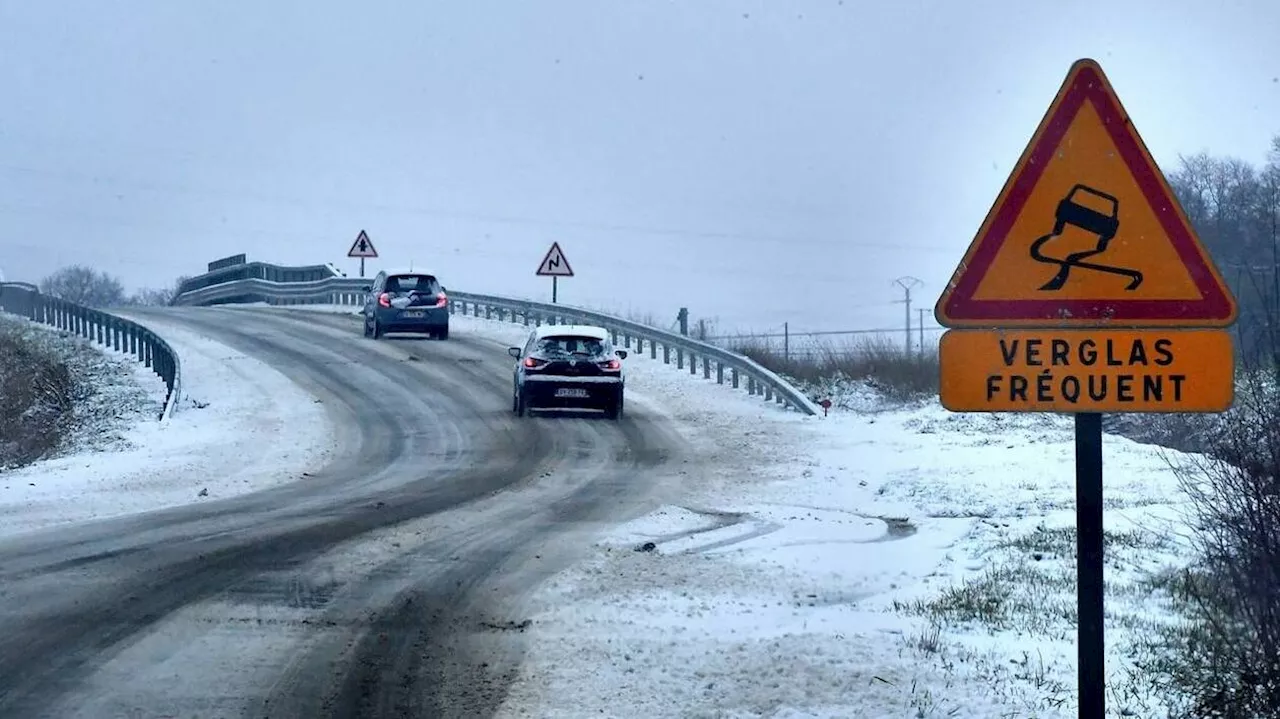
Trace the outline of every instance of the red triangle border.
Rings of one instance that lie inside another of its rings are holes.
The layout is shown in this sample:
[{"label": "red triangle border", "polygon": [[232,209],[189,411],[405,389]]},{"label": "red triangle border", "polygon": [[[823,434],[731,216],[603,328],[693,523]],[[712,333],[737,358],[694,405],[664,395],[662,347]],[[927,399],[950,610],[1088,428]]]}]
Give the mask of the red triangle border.
[{"label": "red triangle border", "polygon": [[[1009,189],[1004,200],[942,306],[937,319],[945,325],[983,321],[1013,321],[1022,324],[1042,321],[1057,325],[1090,321],[1117,325],[1140,324],[1144,321],[1202,326],[1230,324],[1237,314],[1234,301],[1221,284],[1216,272],[1201,258],[1199,242],[1187,227],[1156,166],[1148,161],[1136,133],[1126,131],[1129,119],[1109,93],[1103,75],[1090,62],[1074,73],[1059,105],[1044,124],[1045,128]],[[1005,241],[1013,225],[1072,122],[1086,101],[1091,102],[1100,116],[1114,144],[1157,217],[1201,294],[1201,300],[1127,300],[1121,299],[1029,300],[979,300],[973,296]]]}]

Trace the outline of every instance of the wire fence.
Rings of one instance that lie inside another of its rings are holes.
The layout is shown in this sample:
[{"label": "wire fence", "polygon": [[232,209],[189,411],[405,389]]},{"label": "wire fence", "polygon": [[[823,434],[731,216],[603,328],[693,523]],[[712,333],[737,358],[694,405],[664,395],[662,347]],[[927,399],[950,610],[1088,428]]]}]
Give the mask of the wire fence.
[{"label": "wire fence", "polygon": [[[912,327],[909,331],[905,328],[886,328],[812,331],[792,331],[788,324],[781,327],[759,332],[743,332],[727,334],[710,334],[699,338],[727,349],[738,350],[746,348],[769,351],[790,360],[822,359],[832,357],[857,357],[891,348],[904,353],[936,353],[939,340],[945,328],[935,325]],[[695,325],[690,333],[697,336],[699,328]]]}]

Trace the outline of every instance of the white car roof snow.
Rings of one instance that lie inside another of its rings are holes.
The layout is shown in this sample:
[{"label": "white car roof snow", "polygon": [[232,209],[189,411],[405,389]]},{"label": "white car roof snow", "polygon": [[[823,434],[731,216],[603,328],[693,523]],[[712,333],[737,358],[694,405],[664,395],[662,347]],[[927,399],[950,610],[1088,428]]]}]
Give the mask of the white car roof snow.
[{"label": "white car roof snow", "polygon": [[604,340],[610,339],[610,333],[602,327],[590,325],[542,325],[535,330],[535,338],[540,339],[550,336],[569,335],[588,337]]},{"label": "white car roof snow", "polygon": [[427,268],[417,268],[413,269],[403,268],[394,268],[392,269],[381,270],[389,276],[400,275],[429,275],[439,278],[438,274]]}]

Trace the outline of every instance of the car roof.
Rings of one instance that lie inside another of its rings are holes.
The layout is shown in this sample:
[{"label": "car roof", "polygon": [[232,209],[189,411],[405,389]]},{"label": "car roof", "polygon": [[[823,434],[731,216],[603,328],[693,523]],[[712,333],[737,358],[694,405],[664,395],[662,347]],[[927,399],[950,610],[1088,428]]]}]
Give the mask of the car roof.
[{"label": "car roof", "polygon": [[399,268],[381,270],[388,276],[407,275],[426,275],[438,277],[437,273],[434,272],[429,269],[418,268],[414,269]]},{"label": "car roof", "polygon": [[568,325],[541,325],[535,331],[535,338],[540,339],[550,336],[569,335],[588,337],[604,340],[610,339],[610,333],[602,327],[582,324],[570,324]]}]

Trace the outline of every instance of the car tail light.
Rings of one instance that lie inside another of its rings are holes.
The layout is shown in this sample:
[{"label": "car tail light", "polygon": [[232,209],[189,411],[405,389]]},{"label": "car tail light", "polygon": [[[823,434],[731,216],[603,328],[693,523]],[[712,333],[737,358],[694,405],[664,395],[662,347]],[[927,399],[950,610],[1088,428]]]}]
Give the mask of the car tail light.
[{"label": "car tail light", "polygon": [[535,369],[544,366],[549,363],[547,361],[538,359],[533,357],[526,357],[522,364],[527,368],[531,368]]},{"label": "car tail light", "polygon": [[611,359],[599,364],[600,368],[606,371],[619,371],[621,368],[621,362],[617,359]]},{"label": "car tail light", "polygon": [[378,302],[380,306],[385,307],[391,307],[390,297],[389,293],[384,292],[379,295]]},{"label": "car tail light", "polygon": [[443,292],[441,292],[436,295],[437,302],[435,306],[439,308],[447,307],[448,301],[447,295]]}]

